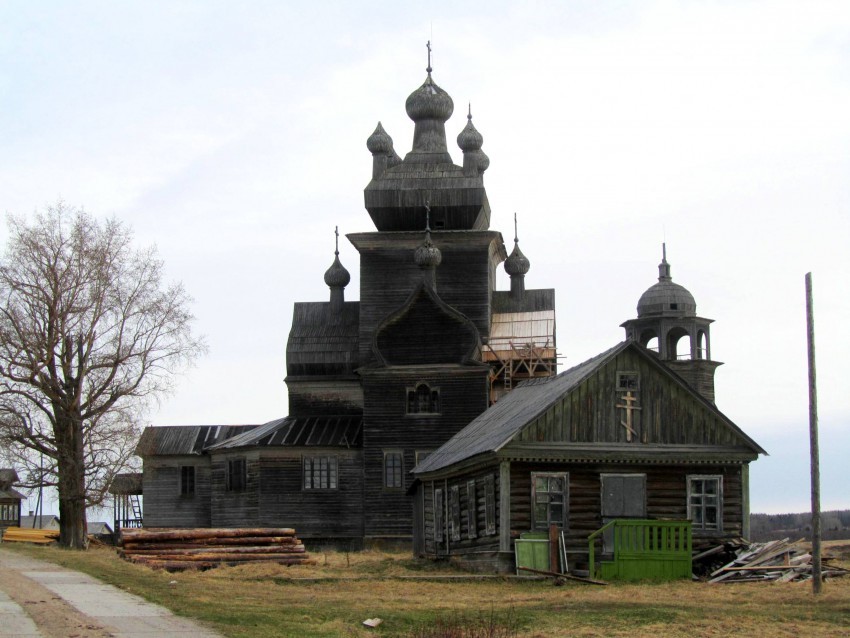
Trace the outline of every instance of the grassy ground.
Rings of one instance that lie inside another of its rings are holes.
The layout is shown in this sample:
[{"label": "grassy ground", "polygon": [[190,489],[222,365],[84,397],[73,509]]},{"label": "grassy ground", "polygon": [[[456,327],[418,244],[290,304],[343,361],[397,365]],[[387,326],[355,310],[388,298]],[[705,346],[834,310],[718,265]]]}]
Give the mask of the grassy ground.
[{"label": "grassy ground", "polygon": [[[438,580],[425,577],[461,574],[450,568],[413,560],[408,554],[368,552],[352,553],[315,553],[319,565],[290,567],[263,565],[224,567],[201,573],[170,574],[134,565],[118,559],[113,549],[98,548],[85,552],[70,552],[53,548],[6,544],[10,548],[93,575],[181,614],[206,621],[228,637],[277,636],[360,638],[364,636],[487,637],[547,638],[597,636],[689,637],[693,636],[820,637],[850,636],[850,577],[828,581],[821,596],[813,597],[811,583],[714,585],[686,582],[599,587],[575,584],[554,587],[551,582],[507,579],[467,580]],[[449,625],[484,626],[478,633],[443,630],[439,621],[449,619]],[[384,621],[376,630],[361,626],[362,620],[379,616]],[[843,567],[850,567],[850,546],[845,540],[844,554]]]}]

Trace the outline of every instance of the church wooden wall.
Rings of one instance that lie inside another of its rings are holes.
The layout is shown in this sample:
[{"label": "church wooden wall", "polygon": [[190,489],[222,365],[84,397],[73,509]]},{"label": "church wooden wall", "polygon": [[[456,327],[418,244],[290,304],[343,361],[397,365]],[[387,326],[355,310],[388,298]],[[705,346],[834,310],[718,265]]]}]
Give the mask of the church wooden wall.
[{"label": "church wooden wall", "polygon": [[[260,478],[259,457],[259,452],[254,450],[248,452],[240,453],[214,454],[211,459],[212,511],[212,527],[259,527],[259,482]],[[226,491],[227,465],[228,459],[244,458],[246,462],[246,469],[247,481],[245,489],[237,491]]]},{"label": "church wooden wall", "polygon": [[[163,456],[144,459],[143,486],[143,519],[145,527],[177,527],[190,528],[211,526],[211,471],[209,458],[196,456]],[[180,494],[180,466],[195,466],[195,494],[184,496]]]},{"label": "church wooden wall", "polygon": [[[361,537],[363,532],[362,509],[362,452],[358,449],[354,450],[335,448],[306,448],[292,449],[270,448],[262,451],[259,461],[260,483],[259,525],[271,527],[294,527],[299,538],[344,538]],[[334,456],[338,461],[338,489],[312,490],[303,490],[303,456]]]},{"label": "church wooden wall", "polygon": [[[367,536],[390,536],[410,538],[412,533],[412,516],[413,500],[408,491],[412,483],[410,472],[415,465],[416,451],[433,451],[487,408],[488,390],[488,368],[448,366],[441,370],[399,372],[398,368],[379,373],[373,372],[364,375],[364,474],[365,532]],[[441,412],[433,415],[428,414],[407,415],[407,389],[422,381],[440,390]],[[402,489],[384,489],[384,451],[403,450],[404,465],[403,469],[404,485]]]},{"label": "church wooden wall", "polygon": [[[374,360],[371,349],[373,331],[379,323],[404,303],[422,279],[422,272],[413,261],[413,252],[417,244],[411,242],[411,247],[400,248],[394,243],[387,242],[386,247],[361,249],[360,312],[360,356],[363,363]],[[434,233],[434,242],[442,252],[442,262],[436,270],[436,290],[441,299],[468,317],[475,325],[482,337],[489,335],[490,323],[490,293],[495,281],[491,261],[491,251],[488,244],[467,246],[442,244],[438,233]],[[439,341],[420,344],[424,348],[440,348]],[[424,238],[424,233],[418,239],[419,244]]]}]

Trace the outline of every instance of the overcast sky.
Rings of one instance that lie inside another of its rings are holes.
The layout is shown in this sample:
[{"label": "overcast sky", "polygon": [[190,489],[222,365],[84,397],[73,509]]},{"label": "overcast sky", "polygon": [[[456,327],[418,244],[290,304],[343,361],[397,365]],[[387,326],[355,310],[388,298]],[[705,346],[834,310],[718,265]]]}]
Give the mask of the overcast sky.
[{"label": "overcast sky", "polygon": [[[139,245],[157,244],[170,278],[183,281],[196,300],[197,331],[206,335],[211,350],[147,419],[155,425],[261,423],[286,414],[285,349],[293,302],[328,299],[322,275],[333,259],[333,226],[345,233],[374,230],[362,201],[373,163],[364,143],[380,119],[402,157],[411,147],[413,127],[403,102],[425,80],[426,40],[433,41],[433,79],[454,98],[455,113],[446,126],[452,158],[463,161],[456,143],[469,102],[491,164],[485,176],[494,227],[510,245],[513,213],[518,214],[520,245],[531,262],[527,288],[557,288],[558,347],[564,370],[623,340],[621,322],[634,317],[640,293],[656,281],[664,239],[674,279],[694,293],[699,315],[716,320],[711,329],[713,358],[725,363],[716,373],[717,406],[771,453],[751,466],[752,511],[803,511],[809,507],[808,426],[804,274],[814,277],[824,508],[850,508],[850,393],[841,380],[850,357],[850,221],[850,5],[846,2],[780,2],[432,2],[422,5],[399,2],[52,2],[0,0],[0,211],[26,215],[61,200],[101,216],[114,215],[133,227]],[[343,239],[340,258],[353,275],[345,298],[359,298],[358,253]]]}]

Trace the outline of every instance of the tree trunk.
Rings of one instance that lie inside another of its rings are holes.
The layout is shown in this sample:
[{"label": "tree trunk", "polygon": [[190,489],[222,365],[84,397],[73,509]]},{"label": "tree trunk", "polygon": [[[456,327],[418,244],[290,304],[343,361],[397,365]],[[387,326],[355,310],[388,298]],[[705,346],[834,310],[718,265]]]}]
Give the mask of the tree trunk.
[{"label": "tree trunk", "polygon": [[57,419],[56,432],[57,441],[66,443],[58,446],[59,454],[57,459],[60,530],[60,546],[72,549],[87,549],[87,530],[85,488],[85,474],[81,419],[67,416],[61,419]]}]

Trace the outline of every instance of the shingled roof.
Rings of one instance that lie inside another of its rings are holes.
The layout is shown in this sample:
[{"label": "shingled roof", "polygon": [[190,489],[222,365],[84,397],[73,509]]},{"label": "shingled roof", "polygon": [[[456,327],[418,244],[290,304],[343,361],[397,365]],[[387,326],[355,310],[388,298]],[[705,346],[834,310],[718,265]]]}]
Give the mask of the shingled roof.
[{"label": "shingled roof", "polygon": [[233,437],[257,426],[253,425],[210,425],[202,426],[171,426],[149,427],[145,428],[136,447],[135,453],[142,457],[166,455],[199,455],[207,448],[226,439]]}]

